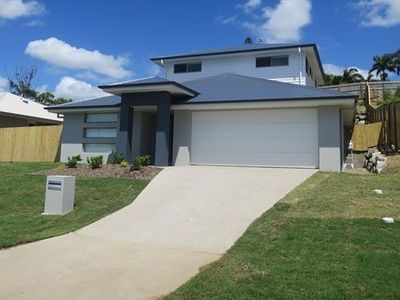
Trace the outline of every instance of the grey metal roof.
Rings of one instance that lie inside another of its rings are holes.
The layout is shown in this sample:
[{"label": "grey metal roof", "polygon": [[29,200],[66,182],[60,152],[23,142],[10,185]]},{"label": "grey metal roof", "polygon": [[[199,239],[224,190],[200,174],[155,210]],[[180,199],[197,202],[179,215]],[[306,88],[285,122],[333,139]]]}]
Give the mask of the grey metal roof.
[{"label": "grey metal roof", "polygon": [[[277,81],[257,78],[229,73],[219,75],[206,77],[199,79],[185,82],[180,85],[186,88],[197,92],[197,96],[184,100],[178,100],[177,104],[217,103],[230,102],[289,100],[293,101],[298,100],[329,99],[352,98],[357,98],[353,95],[314,87],[281,82]],[[84,108],[103,107],[115,107],[120,105],[121,101],[120,96],[111,96],[101,97],[87,100],[74,102],[50,107],[46,108],[51,110],[56,109]],[[143,85],[147,84],[151,85],[153,80],[146,83],[142,82]],[[171,83],[178,83],[166,80]]]},{"label": "grey metal roof", "polygon": [[165,89],[165,86],[168,85],[173,86],[185,94],[189,93],[191,95],[198,95],[197,91],[190,89],[190,88],[175,81],[171,81],[160,77],[151,77],[149,78],[139,79],[135,80],[122,82],[99,86],[99,88],[103,89],[104,91],[109,92],[113,94],[118,91],[117,95],[120,95],[119,92],[122,93],[120,89],[128,88],[132,88],[133,91],[136,86],[138,88],[146,86],[153,86],[154,88],[158,88]]},{"label": "grey metal roof", "polygon": [[228,102],[257,101],[290,100],[325,99],[352,98],[356,96],[349,94],[331,91],[319,88],[288,83],[240,75],[227,73],[219,75],[212,76],[183,83],[190,88],[199,92],[200,94],[184,102],[187,103],[205,103]]},{"label": "grey metal roof", "polygon": [[144,78],[122,82],[113,83],[105,85],[99,86],[99,88],[116,87],[132,86],[139,85],[160,84],[168,83],[172,83],[174,82],[157,76],[154,77]]},{"label": "grey metal roof", "polygon": [[79,101],[72,102],[64,104],[47,107],[45,108],[50,110],[57,109],[62,109],[79,108],[100,107],[112,107],[119,106],[121,102],[121,98],[118,96],[111,95],[109,96],[101,97],[90,99]]},{"label": "grey metal roof", "polygon": [[197,51],[185,53],[163,56],[159,57],[151,58],[152,61],[157,61],[162,59],[166,60],[167,59],[171,59],[188,57],[205,56],[225,54],[235,53],[256,51],[265,50],[275,50],[292,48],[303,47],[316,47],[316,44],[243,44],[238,46],[232,47],[215,49],[209,50]]}]

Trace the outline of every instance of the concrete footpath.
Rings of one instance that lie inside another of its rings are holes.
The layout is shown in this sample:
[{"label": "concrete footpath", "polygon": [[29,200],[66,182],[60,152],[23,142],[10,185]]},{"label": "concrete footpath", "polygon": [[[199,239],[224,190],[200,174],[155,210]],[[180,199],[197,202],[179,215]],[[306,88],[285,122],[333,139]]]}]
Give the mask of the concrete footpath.
[{"label": "concrete footpath", "polygon": [[171,167],[163,170],[147,187],[131,205],[73,233],[0,251],[0,299],[155,299],[173,291],[196,274],[200,267],[216,260],[242,235],[251,222],[272,206],[289,191],[316,172],[316,170],[217,167]]}]

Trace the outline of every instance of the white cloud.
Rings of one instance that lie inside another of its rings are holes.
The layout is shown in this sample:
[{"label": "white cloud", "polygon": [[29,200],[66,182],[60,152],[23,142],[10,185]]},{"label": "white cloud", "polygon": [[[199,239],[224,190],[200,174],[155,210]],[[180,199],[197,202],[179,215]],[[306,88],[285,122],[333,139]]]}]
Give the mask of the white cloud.
[{"label": "white cloud", "polygon": [[364,26],[372,26],[389,27],[394,26],[400,24],[400,0],[361,0],[357,2],[356,7],[359,9],[362,20],[361,24]]},{"label": "white cloud", "polygon": [[329,64],[323,64],[323,66],[325,74],[342,75],[343,75],[343,70],[347,68],[354,68],[358,69],[358,73],[359,73],[365,78],[367,78],[369,74],[369,71],[355,66],[351,66],[347,67],[340,66],[333,64],[327,63]]},{"label": "white cloud", "polygon": [[260,0],[249,0],[243,4],[239,4],[237,7],[241,9],[243,9],[244,12],[249,13],[253,11],[255,9],[259,7],[262,3],[262,1]]},{"label": "white cloud", "polygon": [[53,94],[57,97],[61,97],[68,98],[74,100],[79,100],[93,98],[102,96],[109,95],[98,88],[84,81],[81,81],[71,77],[66,76],[61,78],[60,82],[57,85]]},{"label": "white cloud", "polygon": [[29,42],[25,51],[25,52],[31,56],[45,61],[55,66],[70,69],[91,71],[100,74],[108,76],[115,79],[121,79],[132,75],[133,74],[124,67],[130,62],[127,58],[119,56],[118,58],[111,55],[106,55],[96,50],[91,51],[83,48],[79,48],[72,46],[65,42],[54,37],[52,37],[45,40],[37,40]]},{"label": "white cloud", "polygon": [[223,16],[217,18],[217,21],[224,25],[233,24],[236,22],[237,16],[238,15],[232,15],[234,16],[223,18],[225,17],[221,17]]},{"label": "white cloud", "polygon": [[0,19],[12,20],[21,17],[31,16],[43,14],[45,10],[45,6],[41,3],[37,1],[33,1],[13,0],[0,0]]},{"label": "white cloud", "polygon": [[289,42],[295,42],[301,40],[301,29],[305,26],[311,23],[311,10],[312,6],[310,0],[280,0],[279,4],[275,8],[267,7],[263,9],[263,13],[264,23],[259,27],[252,27],[263,41],[270,43]]},{"label": "white cloud", "polygon": [[0,92],[2,92],[6,91],[6,89],[8,86],[8,79],[5,78],[0,76]]},{"label": "white cloud", "polygon": [[35,20],[31,21],[25,24],[26,26],[31,27],[41,27],[45,25],[45,23],[43,21],[39,20]]},{"label": "white cloud", "polygon": [[152,77],[157,76],[159,76],[162,70],[161,67],[155,64],[153,64],[149,66],[147,70],[148,75]]}]

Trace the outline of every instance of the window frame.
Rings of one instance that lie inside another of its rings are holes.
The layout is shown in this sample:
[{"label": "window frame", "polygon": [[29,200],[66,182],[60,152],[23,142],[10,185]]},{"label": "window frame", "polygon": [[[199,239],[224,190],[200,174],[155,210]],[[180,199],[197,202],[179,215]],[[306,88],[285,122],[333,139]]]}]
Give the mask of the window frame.
[{"label": "window frame", "polygon": [[[194,62],[190,63],[182,63],[174,64],[174,74],[191,73],[201,72],[202,70],[202,62]],[[183,70],[177,71],[177,67],[185,67],[184,68],[181,69]],[[195,67],[198,66],[195,70],[189,68],[191,67]]]},{"label": "window frame", "polygon": [[[256,68],[273,67],[282,67],[289,66],[289,55],[275,55],[273,56],[264,56],[256,57],[256,64],[255,62]],[[286,58],[284,59],[288,62],[284,64],[274,64],[274,60],[278,59],[279,58]],[[269,65],[268,63],[265,65],[260,63],[260,59],[261,60],[264,59],[268,61],[269,59]]]},{"label": "window frame", "polygon": [[[84,118],[85,123],[89,123],[93,124],[100,123],[117,123],[118,121],[118,114],[117,112],[115,112],[110,113],[85,113],[85,120]],[[89,121],[88,116],[90,115],[114,115],[116,116],[115,120],[109,121],[102,120],[100,121],[95,120]]]},{"label": "window frame", "polygon": [[[83,136],[84,138],[91,139],[113,139],[117,138],[118,132],[117,128],[115,127],[85,127],[84,129]],[[87,133],[88,130],[97,130],[99,131],[103,129],[114,130],[115,130],[115,136],[88,136]]]},{"label": "window frame", "polygon": [[[111,153],[116,150],[116,143],[111,143],[91,142],[87,143],[88,142],[82,144],[82,145],[84,153]],[[86,147],[88,146],[86,145],[113,145],[112,149],[108,151],[87,151]]]}]

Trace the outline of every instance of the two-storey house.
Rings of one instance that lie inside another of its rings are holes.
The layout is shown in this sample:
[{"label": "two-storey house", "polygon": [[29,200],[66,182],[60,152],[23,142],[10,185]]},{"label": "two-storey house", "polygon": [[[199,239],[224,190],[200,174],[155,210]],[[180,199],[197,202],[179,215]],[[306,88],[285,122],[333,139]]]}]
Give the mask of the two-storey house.
[{"label": "two-storey house", "polygon": [[213,165],[313,168],[340,172],[344,157],[343,119],[345,114],[351,116],[355,100],[354,96],[318,88],[324,81],[324,74],[316,44],[251,44],[232,48],[197,52],[153,58],[152,61],[163,68],[163,77],[146,78],[100,86],[104,91],[113,95],[47,108],[51,111],[64,114],[64,126],[60,160],[65,161],[68,156],[80,154],[84,157],[99,154],[107,156],[112,150],[121,151],[130,162],[138,155],[150,154],[157,166],[176,165]]}]

